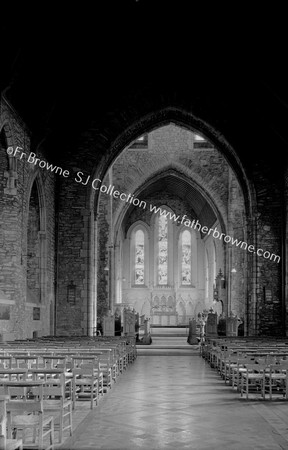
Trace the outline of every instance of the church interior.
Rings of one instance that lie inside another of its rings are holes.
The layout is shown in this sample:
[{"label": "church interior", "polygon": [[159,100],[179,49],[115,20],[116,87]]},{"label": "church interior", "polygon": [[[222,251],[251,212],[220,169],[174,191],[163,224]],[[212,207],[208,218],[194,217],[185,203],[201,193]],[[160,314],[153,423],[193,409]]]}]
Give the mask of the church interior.
[{"label": "church interior", "polygon": [[[286,72],[275,48],[270,52],[263,35],[261,48],[251,41],[237,43],[238,29],[232,22],[219,30],[212,20],[192,26],[183,9],[169,11],[165,23],[149,3],[139,0],[116,5],[113,15],[106,4],[95,16],[75,9],[71,18],[49,11],[38,21],[16,17],[12,34],[9,22],[1,22],[0,125],[0,448],[23,448],[104,449],[189,449],[288,448],[287,426],[288,368],[288,265],[288,96]],[[15,407],[25,398],[35,405],[41,396],[47,423],[38,422],[39,441],[26,444],[25,425],[14,422]],[[64,390],[65,418],[56,423],[57,409],[45,411],[44,393],[48,377],[55,389],[55,377]],[[214,36],[206,47],[200,37],[204,27]],[[181,34],[171,31],[178,20],[187,20]],[[228,33],[233,41],[232,53],[225,45]],[[276,33],[269,44],[282,40]],[[16,387],[23,390],[21,395],[10,391]],[[86,375],[92,369],[92,385]]]}]

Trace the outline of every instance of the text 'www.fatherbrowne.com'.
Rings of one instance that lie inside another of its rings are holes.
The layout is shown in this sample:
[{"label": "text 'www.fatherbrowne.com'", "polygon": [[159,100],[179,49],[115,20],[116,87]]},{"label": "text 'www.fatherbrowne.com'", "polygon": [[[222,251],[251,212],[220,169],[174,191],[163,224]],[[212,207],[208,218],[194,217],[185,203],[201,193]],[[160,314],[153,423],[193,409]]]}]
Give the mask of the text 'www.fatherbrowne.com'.
[{"label": "text 'www.fatherbrowne.com'", "polygon": [[[211,234],[213,238],[222,240],[226,243],[230,243],[235,246],[257,255],[278,263],[280,262],[280,256],[270,252],[261,248],[257,248],[253,245],[248,245],[247,242],[239,240],[217,230],[217,227],[213,228],[209,228],[200,224],[198,220],[190,220],[186,214],[181,216],[161,208],[150,204],[149,207],[150,212],[164,216],[177,223],[193,229],[196,229],[204,234],[210,235]],[[91,174],[84,178],[84,172],[78,171],[74,179],[74,181],[83,185],[86,186],[91,184],[92,189],[99,191],[127,203],[132,204],[143,209],[147,209],[147,205],[146,201],[140,199],[130,193],[120,192],[112,185],[107,186],[101,183],[103,181],[97,178],[91,180]],[[43,159],[38,158],[36,154],[32,152],[27,156],[22,147],[7,147],[7,154],[10,156],[17,156],[20,160],[24,159],[28,163],[64,177],[65,178],[69,177],[70,173],[69,170],[63,170],[63,168],[52,164]]]},{"label": "text 'www.fatherbrowne.com'", "polygon": [[189,228],[196,229],[204,234],[208,235],[212,234],[213,238],[222,240],[226,243],[230,243],[235,246],[247,250],[251,253],[257,254],[257,255],[278,263],[280,262],[280,256],[275,254],[268,251],[265,251],[261,248],[256,249],[254,245],[248,245],[246,241],[239,240],[217,230],[217,227],[213,228],[208,228],[207,226],[203,226],[199,223],[198,219],[190,221],[185,213],[182,217],[178,216],[171,212],[161,208],[150,205],[150,211],[156,214],[158,213],[162,216],[166,217]]}]

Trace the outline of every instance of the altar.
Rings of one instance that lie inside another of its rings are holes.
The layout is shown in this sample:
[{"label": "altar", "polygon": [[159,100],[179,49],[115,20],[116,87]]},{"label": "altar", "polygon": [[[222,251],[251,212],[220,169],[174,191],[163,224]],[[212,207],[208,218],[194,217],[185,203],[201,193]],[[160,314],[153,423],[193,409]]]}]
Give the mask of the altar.
[{"label": "altar", "polygon": [[[162,287],[161,291],[154,292],[152,299],[151,316],[151,325],[164,326],[177,326],[178,322],[178,314],[176,311],[176,304],[175,293],[167,290],[163,296],[164,289]],[[160,292],[162,295],[160,296]]]},{"label": "altar", "polygon": [[151,325],[168,326],[176,326],[178,323],[178,315],[176,312],[160,311],[154,311],[152,316],[151,317]]}]

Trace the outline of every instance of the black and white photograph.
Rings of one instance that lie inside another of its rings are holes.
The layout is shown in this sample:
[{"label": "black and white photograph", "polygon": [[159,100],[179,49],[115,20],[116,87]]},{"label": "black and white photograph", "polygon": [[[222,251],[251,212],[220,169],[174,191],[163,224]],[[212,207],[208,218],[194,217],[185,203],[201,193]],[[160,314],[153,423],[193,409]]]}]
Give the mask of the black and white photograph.
[{"label": "black and white photograph", "polygon": [[284,8],[253,10],[244,5],[220,6],[180,1],[119,0],[64,6],[43,3],[31,10],[11,6],[1,12],[0,30],[0,449],[86,450],[91,449],[118,450],[223,450],[288,449],[288,93],[287,40]]}]

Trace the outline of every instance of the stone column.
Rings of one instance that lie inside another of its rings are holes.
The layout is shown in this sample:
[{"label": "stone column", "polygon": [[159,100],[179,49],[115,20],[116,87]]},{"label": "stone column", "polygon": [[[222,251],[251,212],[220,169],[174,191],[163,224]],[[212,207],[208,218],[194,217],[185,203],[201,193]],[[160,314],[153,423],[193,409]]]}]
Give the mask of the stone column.
[{"label": "stone column", "polygon": [[44,231],[39,231],[39,236],[40,258],[39,264],[40,272],[40,300],[42,304],[45,304],[46,300],[47,286],[47,276],[46,261],[47,257],[46,240],[46,232]]},{"label": "stone column", "polygon": [[94,211],[91,211],[89,222],[89,246],[88,255],[89,261],[89,279],[88,283],[87,310],[87,328],[88,326],[87,335],[90,336],[94,336],[94,329],[96,332],[97,320],[97,301],[96,297],[97,275],[97,261],[96,250],[97,222],[94,218]]}]

